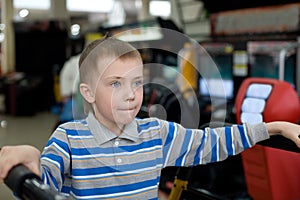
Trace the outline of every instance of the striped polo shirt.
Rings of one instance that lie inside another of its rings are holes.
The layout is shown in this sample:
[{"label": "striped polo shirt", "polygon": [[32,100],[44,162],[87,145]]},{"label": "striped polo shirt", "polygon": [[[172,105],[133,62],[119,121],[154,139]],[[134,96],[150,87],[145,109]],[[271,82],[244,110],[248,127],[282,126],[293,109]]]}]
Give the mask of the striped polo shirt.
[{"label": "striped polo shirt", "polygon": [[161,169],[167,166],[191,166],[224,160],[230,155],[234,155],[252,146],[256,143],[269,137],[264,123],[253,125],[236,125],[212,129],[208,128],[204,130],[186,129],[179,124],[155,118],[137,119],[127,125],[119,137],[96,120],[95,116],[90,113],[86,119],[73,121],[60,125],[53,134],[45,147],[41,156],[42,179],[49,185],[70,198],[79,199],[158,199],[158,186],[160,181]]}]

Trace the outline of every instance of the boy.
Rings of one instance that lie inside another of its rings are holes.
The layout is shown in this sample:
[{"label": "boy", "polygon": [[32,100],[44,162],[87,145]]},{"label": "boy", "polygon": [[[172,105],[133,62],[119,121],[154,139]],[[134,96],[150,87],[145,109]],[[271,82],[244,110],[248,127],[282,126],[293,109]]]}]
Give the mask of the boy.
[{"label": "boy", "polygon": [[143,65],[140,55],[137,50],[127,43],[113,38],[106,38],[92,42],[84,51],[79,61],[80,69],[80,91],[84,99],[84,107],[88,118],[63,124],[58,127],[49,140],[41,156],[37,149],[31,146],[3,147],[0,153],[0,174],[2,179],[6,176],[9,169],[18,163],[22,163],[41,176],[44,182],[69,197],[79,199],[157,199],[161,168],[168,166],[190,166],[223,160],[227,157],[239,153],[259,141],[269,138],[269,135],[280,134],[292,140],[300,147],[300,126],[285,122],[262,123],[255,125],[237,125],[215,129],[197,130],[185,129],[180,125],[155,118],[141,119],[135,118],[142,104],[143,90]]}]

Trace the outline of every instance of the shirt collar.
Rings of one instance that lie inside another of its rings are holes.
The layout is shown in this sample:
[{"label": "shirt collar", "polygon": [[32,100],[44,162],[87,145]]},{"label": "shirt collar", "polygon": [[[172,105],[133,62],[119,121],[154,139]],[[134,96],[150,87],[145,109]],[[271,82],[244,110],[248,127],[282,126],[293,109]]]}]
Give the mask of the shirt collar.
[{"label": "shirt collar", "polygon": [[116,138],[120,138],[130,140],[134,142],[136,142],[139,138],[137,124],[136,120],[134,120],[130,123],[125,126],[124,131],[120,134],[122,135],[118,136],[114,133],[101,124],[96,118],[92,112],[90,112],[87,117],[87,121],[89,128],[90,129],[98,144],[100,145]]}]

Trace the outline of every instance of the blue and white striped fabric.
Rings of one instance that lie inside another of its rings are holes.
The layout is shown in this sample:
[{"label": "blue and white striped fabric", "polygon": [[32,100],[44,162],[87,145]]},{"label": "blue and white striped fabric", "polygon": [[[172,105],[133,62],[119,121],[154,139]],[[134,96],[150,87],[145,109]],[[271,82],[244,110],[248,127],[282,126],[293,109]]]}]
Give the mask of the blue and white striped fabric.
[{"label": "blue and white striped fabric", "polygon": [[160,182],[161,169],[167,166],[190,166],[223,160],[230,156],[238,153],[252,146],[257,142],[269,137],[265,126],[263,123],[255,125],[238,125],[213,129],[208,128],[204,130],[186,129],[180,125],[155,118],[137,119],[125,127],[124,131],[119,137],[108,130],[96,120],[93,114],[89,114],[85,120],[70,122],[60,125],[49,140],[41,156],[42,172],[42,177],[45,183],[71,198],[80,199],[157,199],[159,180]]}]

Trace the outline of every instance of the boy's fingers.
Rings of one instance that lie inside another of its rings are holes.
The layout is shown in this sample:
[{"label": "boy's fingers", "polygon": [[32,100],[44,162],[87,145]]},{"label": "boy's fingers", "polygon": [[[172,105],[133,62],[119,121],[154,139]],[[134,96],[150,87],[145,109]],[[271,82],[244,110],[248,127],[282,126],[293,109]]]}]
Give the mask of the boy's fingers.
[{"label": "boy's fingers", "polygon": [[299,127],[295,130],[296,129],[292,130],[291,131],[290,135],[286,135],[286,137],[291,139],[296,145],[299,149],[300,147],[300,132]]},{"label": "boy's fingers", "polygon": [[299,148],[300,148],[300,133],[295,139],[294,141]]},{"label": "boy's fingers", "polygon": [[[0,153],[0,180],[6,179],[5,178],[10,170],[15,166],[21,163],[22,163],[31,169],[35,171],[35,173],[38,171],[34,165],[35,164],[31,164],[31,160],[26,161],[26,156],[21,154],[23,153],[23,148],[21,148],[14,146],[4,146],[6,147],[2,147]],[[15,156],[18,155],[20,156]]]},{"label": "boy's fingers", "polygon": [[30,170],[37,175],[40,176],[40,167],[39,163],[40,153],[36,148],[29,146],[25,145],[21,145],[19,146],[5,146],[1,148],[0,149],[0,184],[2,184],[10,171],[13,167],[19,164],[23,164]]},{"label": "boy's fingers", "polygon": [[3,182],[3,180],[6,176],[7,172],[6,171],[6,166],[7,164],[5,156],[5,152],[3,151],[6,151],[1,148],[0,155],[0,181]]},{"label": "boy's fingers", "polygon": [[14,166],[10,166],[12,167],[5,165],[7,166],[3,166],[1,169],[0,174],[0,179],[3,180],[5,179],[8,173],[8,171]]},{"label": "boy's fingers", "polygon": [[6,175],[7,177],[8,171],[13,167],[8,164],[4,164],[6,165],[1,164],[0,169],[0,179],[2,182],[4,178],[5,180]]},{"label": "boy's fingers", "polygon": [[297,134],[294,134],[294,136],[293,140],[298,147],[300,148],[300,126],[298,125],[297,125],[294,130],[294,132]]},{"label": "boy's fingers", "polygon": [[5,178],[10,170],[11,169],[17,164],[19,163],[15,163],[14,159],[7,159],[5,155],[0,155],[0,179],[5,179]]},{"label": "boy's fingers", "polygon": [[40,174],[40,170],[39,165],[38,167],[35,163],[31,163],[29,164],[25,164],[26,167],[35,174],[40,177],[41,175]]}]

